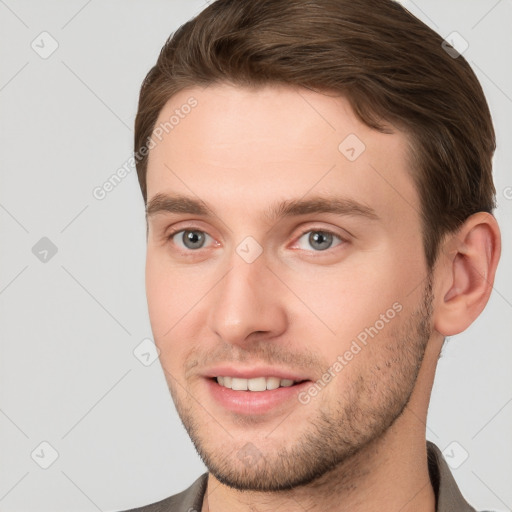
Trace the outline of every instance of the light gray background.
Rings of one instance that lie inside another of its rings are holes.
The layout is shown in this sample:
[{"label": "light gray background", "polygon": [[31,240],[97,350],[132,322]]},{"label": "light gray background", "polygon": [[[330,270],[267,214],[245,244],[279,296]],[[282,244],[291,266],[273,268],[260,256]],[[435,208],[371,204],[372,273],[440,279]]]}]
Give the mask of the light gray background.
[{"label": "light gray background", "polygon": [[[146,338],[151,338],[144,287],[145,230],[143,204],[134,169],[103,201],[91,194],[127,161],[132,152],[133,126],[140,84],[170,33],[205,6],[204,1],[77,0],[64,2],[0,0],[0,56],[1,154],[0,219],[2,232],[0,258],[0,511],[5,512],[113,511],[152,502],[185,489],[205,470],[175,412],[158,360],[146,367],[132,352]],[[447,447],[458,461],[468,452],[468,457],[453,473],[468,501],[479,509],[512,510],[512,274],[510,270],[512,209],[512,31],[512,4],[511,0],[449,1],[403,1],[410,10],[444,37],[456,30],[470,43],[464,54],[479,76],[492,110],[498,141],[494,173],[499,205],[497,217],[503,231],[503,254],[491,300],[483,315],[464,333],[448,341],[439,364],[427,426],[428,437],[443,450]],[[34,245],[45,236],[58,248],[44,263],[31,251]],[[56,52],[44,59],[30,46],[34,40],[39,52],[50,50],[52,42],[44,31],[59,43]],[[53,448],[59,456],[47,470],[39,466],[51,462]]]}]

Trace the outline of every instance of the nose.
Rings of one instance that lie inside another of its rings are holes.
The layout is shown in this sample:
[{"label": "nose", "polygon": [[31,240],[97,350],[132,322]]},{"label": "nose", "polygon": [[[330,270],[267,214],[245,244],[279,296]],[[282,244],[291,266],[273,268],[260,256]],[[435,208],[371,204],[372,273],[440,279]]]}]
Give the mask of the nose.
[{"label": "nose", "polygon": [[252,263],[248,263],[236,254],[230,261],[230,270],[217,285],[211,298],[212,303],[209,309],[208,323],[211,330],[226,343],[241,345],[246,344],[255,338],[273,338],[283,333],[287,327],[287,316],[285,307],[286,299],[286,291],[283,286],[268,267],[263,254]]}]

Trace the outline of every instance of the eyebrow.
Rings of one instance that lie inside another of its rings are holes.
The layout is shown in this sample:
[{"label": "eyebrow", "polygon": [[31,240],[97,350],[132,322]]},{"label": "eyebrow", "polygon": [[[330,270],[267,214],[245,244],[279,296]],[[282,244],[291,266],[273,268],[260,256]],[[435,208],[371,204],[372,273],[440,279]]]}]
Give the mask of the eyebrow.
[{"label": "eyebrow", "polygon": [[[298,199],[286,200],[272,204],[264,213],[264,218],[271,222],[274,222],[285,217],[290,217],[318,213],[330,213],[345,216],[360,216],[372,220],[378,220],[379,218],[374,209],[350,198],[333,196],[317,196],[307,199]],[[203,201],[183,195],[172,195],[157,193],[148,203],[146,209],[146,217],[149,218],[161,213],[192,214],[207,217],[212,216],[213,209]]]}]

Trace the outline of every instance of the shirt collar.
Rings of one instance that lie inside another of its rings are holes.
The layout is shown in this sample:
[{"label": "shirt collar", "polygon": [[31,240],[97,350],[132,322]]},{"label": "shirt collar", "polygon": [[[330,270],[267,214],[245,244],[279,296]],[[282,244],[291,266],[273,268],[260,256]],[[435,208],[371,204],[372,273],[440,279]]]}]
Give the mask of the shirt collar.
[{"label": "shirt collar", "polygon": [[474,508],[467,503],[460,491],[447,463],[438,447],[430,441],[427,441],[427,449],[428,467],[430,478],[436,497],[436,512],[476,512]]}]

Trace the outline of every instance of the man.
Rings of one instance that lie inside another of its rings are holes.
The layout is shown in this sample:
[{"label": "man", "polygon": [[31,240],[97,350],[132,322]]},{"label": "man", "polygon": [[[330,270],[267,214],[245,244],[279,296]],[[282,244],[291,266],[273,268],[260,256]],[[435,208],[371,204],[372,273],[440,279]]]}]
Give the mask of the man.
[{"label": "man", "polygon": [[483,310],[489,298],[500,253],[500,231],[492,213],[496,201],[490,165],[496,142],[489,110],[479,83],[467,62],[436,34],[397,3],[387,0],[217,0],[169,38],[142,86],[135,128],[135,156],[148,222],[146,284],[150,321],[170,391],[184,426],[208,470],[186,491],[137,511],[353,511],[449,512],[475,510],[463,498],[438,447],[425,439],[425,422],[437,363],[445,338],[465,330]]}]

